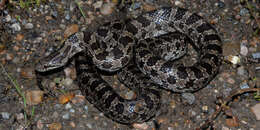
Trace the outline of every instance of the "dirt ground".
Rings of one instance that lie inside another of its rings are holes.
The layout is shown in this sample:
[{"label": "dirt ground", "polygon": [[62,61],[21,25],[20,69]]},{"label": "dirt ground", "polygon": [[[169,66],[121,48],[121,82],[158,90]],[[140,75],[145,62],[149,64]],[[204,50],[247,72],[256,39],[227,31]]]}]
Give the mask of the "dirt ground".
[{"label": "dirt ground", "polygon": [[[167,130],[186,130],[195,129],[214,113],[218,107],[219,100],[227,97],[239,90],[247,88],[260,88],[260,64],[242,60],[253,55],[255,59],[260,58],[260,2],[256,0],[140,0],[136,0],[129,8],[127,15],[134,17],[146,10],[163,6],[179,6],[185,8],[202,16],[218,30],[223,42],[223,52],[225,61],[221,67],[218,75],[204,88],[197,92],[180,94],[162,90],[162,95],[161,99],[162,105],[156,117],[149,121],[142,124],[136,124],[129,126],[119,124],[107,118],[92,105],[87,101],[78,89],[73,61],[63,69],[41,76],[42,89],[37,83],[36,76],[34,68],[39,59],[57,50],[66,37],[72,32],[82,31],[96,26],[110,20],[125,17],[126,15],[119,11],[120,6],[115,6],[116,0],[107,0],[103,1],[99,0],[82,0],[77,2],[68,0],[32,0],[28,2],[11,0],[0,0],[0,61],[1,65],[0,82],[0,130],[46,129],[57,130],[61,129],[67,130],[71,129],[80,130],[117,130],[138,129]],[[210,128],[218,130],[260,130],[260,108],[255,110],[256,106],[260,105],[259,99],[256,92],[252,93],[248,93],[237,96],[226,106],[226,112],[221,112],[213,122]],[[133,97],[133,93],[121,86],[115,78],[117,76],[104,76],[122,96],[129,98]]]}]

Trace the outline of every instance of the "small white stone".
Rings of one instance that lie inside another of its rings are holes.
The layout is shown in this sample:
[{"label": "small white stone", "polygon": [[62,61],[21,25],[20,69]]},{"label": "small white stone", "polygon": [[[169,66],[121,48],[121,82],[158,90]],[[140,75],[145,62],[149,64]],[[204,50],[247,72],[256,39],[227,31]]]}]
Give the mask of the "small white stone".
[{"label": "small white stone", "polygon": [[240,54],[244,56],[246,56],[248,53],[248,49],[245,45],[241,45],[240,50]]},{"label": "small white stone", "polygon": [[222,130],[230,130],[228,127],[224,126],[223,125]]},{"label": "small white stone", "polygon": [[69,110],[71,113],[75,113],[75,109],[71,109]]},{"label": "small white stone", "polygon": [[114,4],[110,3],[111,4],[104,4],[100,10],[101,14],[106,15],[108,15],[112,13],[114,9]]},{"label": "small white stone", "polygon": [[7,112],[2,112],[1,114],[3,119],[9,119],[10,118],[10,114]]},{"label": "small white stone", "polygon": [[103,1],[99,1],[93,4],[94,8],[101,8],[102,4],[103,6]]},{"label": "small white stone", "polygon": [[69,109],[73,107],[70,105],[72,104],[68,103],[65,105],[65,109]]},{"label": "small white stone", "polygon": [[28,23],[25,25],[25,29],[31,29],[35,26],[31,23]]},{"label": "small white stone", "polygon": [[177,2],[176,0],[174,4],[177,6],[178,6],[182,7],[183,5],[183,3],[181,1],[177,0]]},{"label": "small white stone", "polygon": [[6,22],[10,22],[11,20],[11,16],[8,14],[5,18]]},{"label": "small white stone", "polygon": [[20,114],[16,114],[17,121],[18,120],[24,119],[24,114],[22,113],[18,113]]},{"label": "small white stone", "polygon": [[171,127],[168,127],[168,130],[175,130]]},{"label": "small white stone", "polygon": [[11,29],[13,29],[13,30],[18,32],[19,31],[21,30],[20,24],[19,23],[15,23],[11,25]]},{"label": "small white stone", "polygon": [[87,123],[87,127],[91,129],[92,129],[92,125],[89,123]]},{"label": "small white stone", "polygon": [[66,79],[62,80],[62,84],[65,86],[71,86],[73,82],[74,81],[70,78],[64,78]]},{"label": "small white stone", "polygon": [[67,113],[63,115],[62,118],[65,119],[69,119],[69,113]]},{"label": "small white stone", "polygon": [[237,64],[240,63],[240,58],[237,56],[228,56],[228,60],[233,64]]}]

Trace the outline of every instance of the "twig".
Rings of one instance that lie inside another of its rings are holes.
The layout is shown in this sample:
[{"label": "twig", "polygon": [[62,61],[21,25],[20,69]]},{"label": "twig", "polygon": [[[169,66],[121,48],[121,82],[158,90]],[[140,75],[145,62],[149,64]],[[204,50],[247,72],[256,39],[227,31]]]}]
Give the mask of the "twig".
[{"label": "twig", "polygon": [[15,79],[14,80],[12,76],[8,74],[8,73],[5,69],[3,65],[1,63],[1,67],[4,73],[8,78],[11,82],[20,96],[23,98],[24,107],[26,107],[26,99],[24,94],[21,90],[21,89],[18,84],[16,80]]},{"label": "twig", "polygon": [[[18,83],[17,84],[17,80],[14,79],[6,70],[2,64],[0,64],[3,72],[11,82],[15,88],[18,94],[22,97],[23,101],[24,109],[25,109],[27,108],[26,101],[27,103],[25,95],[22,91]],[[23,115],[24,113],[25,123],[27,126],[30,124],[30,120],[28,123],[28,116],[26,111],[24,111]],[[32,117],[34,116],[35,108],[33,105],[31,113],[31,117]]]},{"label": "twig", "polygon": [[241,89],[235,92],[229,96],[227,97],[223,100],[222,101],[221,105],[219,106],[217,106],[216,111],[210,116],[208,118],[205,122],[206,123],[201,124],[199,128],[196,128],[196,130],[202,130],[206,129],[210,126],[220,113],[220,112],[224,110],[230,101],[232,101],[233,98],[237,96],[245,93],[256,92],[260,91],[260,88],[248,88],[246,89]]},{"label": "twig", "polygon": [[77,5],[81,13],[84,18],[85,20],[86,18],[86,16],[81,7],[79,2],[77,1],[79,0],[75,0],[75,2]]}]

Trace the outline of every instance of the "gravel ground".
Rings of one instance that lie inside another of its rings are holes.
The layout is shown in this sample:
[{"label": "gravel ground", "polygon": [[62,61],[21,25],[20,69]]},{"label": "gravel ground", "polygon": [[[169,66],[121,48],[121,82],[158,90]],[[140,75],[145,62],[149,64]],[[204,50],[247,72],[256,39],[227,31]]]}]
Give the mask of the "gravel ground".
[{"label": "gravel ground", "polygon": [[[140,0],[131,5],[128,15],[133,17],[137,15],[141,12],[165,5],[178,6],[190,9],[190,10],[199,14],[209,21],[219,31],[223,41],[223,50],[226,61],[221,67],[220,72],[213,81],[203,89],[195,93],[190,93],[178,94],[162,90],[162,106],[155,118],[148,122],[131,126],[121,125],[107,118],[88,102],[84,98],[77,86],[75,71],[73,63],[69,64],[66,68],[44,75],[40,75],[42,88],[37,84],[34,66],[41,57],[45,56],[58,49],[64,39],[74,32],[80,31],[93,28],[106,21],[125,17],[122,13],[118,12],[118,7],[111,0],[83,0],[78,2],[67,0],[54,1],[54,0],[37,1],[31,0],[35,3],[26,3],[14,1],[0,0],[0,60],[1,64],[0,83],[0,129],[49,129],[53,130],[66,129],[74,129],[79,130],[83,129],[108,130],[121,129],[119,130],[131,129],[176,130],[195,129],[206,119],[216,111],[218,99],[226,98],[232,93],[241,89],[257,87],[260,87],[260,65],[242,60],[247,57],[252,56],[260,58],[260,13],[260,2],[256,0],[156,0]],[[260,130],[260,102],[255,93],[248,93],[236,97],[226,108],[226,112],[221,114],[214,120],[212,128],[218,130]],[[123,97],[132,98],[134,94],[118,83],[115,76],[104,76],[120,93]]]}]

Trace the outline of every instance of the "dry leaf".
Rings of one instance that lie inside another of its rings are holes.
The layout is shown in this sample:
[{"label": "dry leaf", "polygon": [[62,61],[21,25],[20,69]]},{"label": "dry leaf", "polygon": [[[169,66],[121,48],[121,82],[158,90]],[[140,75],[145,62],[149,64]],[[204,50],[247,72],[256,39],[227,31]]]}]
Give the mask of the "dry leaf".
[{"label": "dry leaf", "polygon": [[234,117],[232,118],[226,119],[226,122],[227,126],[232,127],[238,127],[239,126],[239,122],[237,118],[238,117]]},{"label": "dry leaf", "polygon": [[53,123],[49,125],[49,130],[61,130],[62,127],[61,123]]},{"label": "dry leaf", "polygon": [[25,36],[21,34],[17,34],[16,37],[16,38],[17,41],[21,41],[24,37]]},{"label": "dry leaf", "polygon": [[65,104],[69,102],[70,100],[71,102],[71,99],[75,97],[75,94],[73,93],[67,93],[65,94],[60,96],[59,99],[59,103],[61,104]]},{"label": "dry leaf", "polygon": [[40,90],[30,90],[32,91],[27,91],[25,96],[26,98],[26,103],[29,105],[36,105],[42,102],[44,92]]},{"label": "dry leaf", "polygon": [[64,37],[67,38],[71,35],[77,32],[78,32],[79,28],[77,24],[73,24],[71,25],[67,28],[66,29],[64,33]]}]

